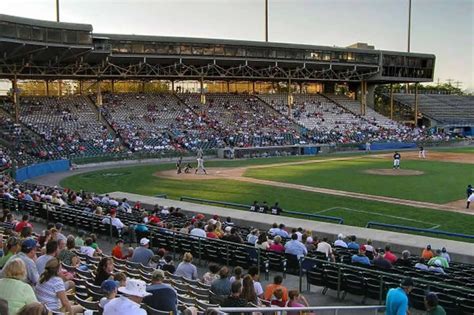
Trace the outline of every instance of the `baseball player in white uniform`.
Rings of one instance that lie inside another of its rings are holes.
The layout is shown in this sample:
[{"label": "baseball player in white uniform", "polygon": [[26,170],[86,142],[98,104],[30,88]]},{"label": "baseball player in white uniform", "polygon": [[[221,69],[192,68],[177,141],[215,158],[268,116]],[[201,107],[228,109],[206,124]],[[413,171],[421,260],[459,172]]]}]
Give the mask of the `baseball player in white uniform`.
[{"label": "baseball player in white uniform", "polygon": [[423,146],[420,146],[419,149],[419,158],[421,158],[425,159],[426,157],[425,150]]},{"label": "baseball player in white uniform", "polygon": [[205,172],[203,173],[207,175],[206,169],[204,167],[204,159],[203,161],[202,157],[198,157],[197,159],[197,163],[198,163],[197,167],[195,171],[195,174],[197,174],[199,170],[200,171]]},{"label": "baseball player in white uniform", "polygon": [[473,193],[468,197],[467,202],[466,209],[469,209],[470,203],[473,202],[474,202],[474,193]]}]

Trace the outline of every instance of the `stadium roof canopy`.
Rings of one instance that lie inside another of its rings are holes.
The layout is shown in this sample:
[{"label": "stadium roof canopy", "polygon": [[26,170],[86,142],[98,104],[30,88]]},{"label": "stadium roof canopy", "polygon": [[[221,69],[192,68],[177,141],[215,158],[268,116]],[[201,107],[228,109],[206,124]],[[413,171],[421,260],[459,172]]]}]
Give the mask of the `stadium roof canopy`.
[{"label": "stadium roof canopy", "polygon": [[0,15],[0,78],[41,79],[137,79],[150,80],[165,79],[277,81],[320,82],[326,81],[347,82],[367,81],[376,83],[399,82],[428,82],[433,80],[435,56],[431,54],[410,53],[379,50],[251,41],[134,35],[102,34],[93,33],[93,27],[88,24],[61,23]]}]

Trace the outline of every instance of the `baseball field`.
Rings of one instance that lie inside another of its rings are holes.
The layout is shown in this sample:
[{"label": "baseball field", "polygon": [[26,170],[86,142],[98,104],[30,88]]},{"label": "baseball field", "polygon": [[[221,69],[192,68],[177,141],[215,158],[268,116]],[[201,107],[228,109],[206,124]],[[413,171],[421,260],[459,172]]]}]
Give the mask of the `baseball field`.
[{"label": "baseball field", "polygon": [[419,159],[416,152],[402,152],[401,170],[392,170],[392,153],[380,154],[362,154],[256,159],[232,161],[210,161],[205,163],[209,175],[176,174],[175,163],[117,168],[85,173],[66,178],[61,182],[61,186],[101,193],[116,191],[122,191],[151,196],[167,193],[168,198],[178,199],[182,196],[247,204],[256,200],[272,204],[278,200],[282,209],[341,217],[347,225],[364,226],[370,221],[470,234],[474,234],[474,205],[470,211],[465,210],[465,190],[467,185],[474,182],[474,147],[427,152],[427,159]]}]

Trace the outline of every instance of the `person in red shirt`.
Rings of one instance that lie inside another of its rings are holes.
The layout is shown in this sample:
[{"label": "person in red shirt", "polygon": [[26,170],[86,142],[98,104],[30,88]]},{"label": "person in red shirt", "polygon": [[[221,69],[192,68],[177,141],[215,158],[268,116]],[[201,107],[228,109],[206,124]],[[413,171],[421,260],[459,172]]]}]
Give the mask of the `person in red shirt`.
[{"label": "person in red shirt", "polygon": [[281,237],[277,235],[277,236],[274,237],[273,242],[269,247],[269,250],[277,252],[285,252],[285,248],[281,243]]},{"label": "person in red shirt", "polygon": [[153,214],[152,214],[148,216],[148,223],[154,225],[159,225],[157,224],[161,221],[160,218]]},{"label": "person in red shirt", "polygon": [[391,246],[387,245],[385,247],[385,252],[384,259],[388,260],[390,263],[394,264],[397,260],[398,258],[391,252],[390,247]]},{"label": "person in red shirt", "polygon": [[15,228],[15,232],[20,233],[22,231],[24,227],[29,227],[33,229],[33,225],[30,223],[29,222],[29,218],[28,214],[24,214],[21,221],[20,222],[16,224]]},{"label": "person in red shirt", "polygon": [[207,230],[206,237],[209,238],[217,239],[218,237],[216,233],[215,234],[215,230],[214,225],[210,224],[209,224],[207,228]]},{"label": "person in red shirt", "polygon": [[113,257],[120,259],[125,259],[128,257],[124,255],[122,251],[124,243],[125,242],[121,239],[120,239],[116,241],[116,245],[113,248],[111,253]]}]

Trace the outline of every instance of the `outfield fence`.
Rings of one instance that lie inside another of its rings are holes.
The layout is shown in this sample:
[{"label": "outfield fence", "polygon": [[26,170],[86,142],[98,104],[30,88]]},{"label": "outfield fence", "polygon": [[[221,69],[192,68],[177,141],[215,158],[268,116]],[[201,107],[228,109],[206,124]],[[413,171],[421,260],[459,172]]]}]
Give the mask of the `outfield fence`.
[{"label": "outfield fence", "polygon": [[[191,197],[183,196],[180,199],[180,201],[188,201],[196,203],[215,205],[219,205],[236,208],[244,210],[247,210],[251,207],[248,205],[238,203],[218,201]],[[307,213],[294,211],[282,210],[282,214],[283,213],[288,216],[298,216],[302,217],[306,219],[321,219],[326,220],[340,224],[344,224],[344,219],[340,217],[328,216],[324,215],[314,214]]]}]

